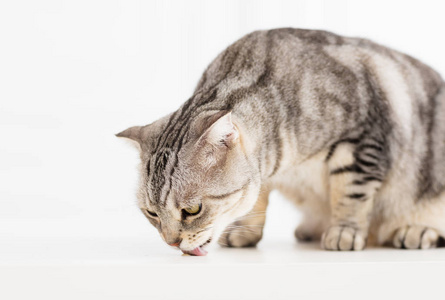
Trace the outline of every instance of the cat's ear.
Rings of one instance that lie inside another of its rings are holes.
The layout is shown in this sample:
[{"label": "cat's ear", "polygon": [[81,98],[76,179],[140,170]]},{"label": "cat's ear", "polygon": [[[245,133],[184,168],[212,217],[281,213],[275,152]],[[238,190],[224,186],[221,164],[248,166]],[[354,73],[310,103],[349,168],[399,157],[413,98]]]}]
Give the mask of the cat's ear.
[{"label": "cat's ear", "polygon": [[142,149],[143,139],[143,130],[144,126],[133,126],[117,134],[116,135],[116,136],[121,138],[125,138],[132,142],[133,145],[140,150]]},{"label": "cat's ear", "polygon": [[218,147],[224,147],[231,148],[239,139],[239,134],[238,130],[232,121],[232,113],[229,111],[222,111],[217,113],[210,118],[210,125],[200,138],[200,143],[205,142]]},{"label": "cat's ear", "polygon": [[154,122],[144,126],[134,126],[127,129],[115,135],[118,137],[124,138],[132,142],[133,145],[140,150],[145,151],[150,147],[151,143],[159,133],[163,132],[163,129],[170,119],[173,114],[169,114]]}]

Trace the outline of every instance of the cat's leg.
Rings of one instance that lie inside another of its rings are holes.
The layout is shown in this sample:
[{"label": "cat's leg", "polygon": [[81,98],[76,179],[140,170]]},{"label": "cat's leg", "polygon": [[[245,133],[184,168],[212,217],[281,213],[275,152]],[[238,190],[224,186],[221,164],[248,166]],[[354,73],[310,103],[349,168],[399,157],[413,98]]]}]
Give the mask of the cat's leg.
[{"label": "cat's leg", "polygon": [[219,239],[219,244],[223,246],[232,247],[254,247],[262,238],[264,225],[266,218],[266,212],[270,190],[263,187],[257,201],[253,209],[245,216],[236,221],[227,227]]},{"label": "cat's leg", "polygon": [[374,197],[376,192],[380,187],[384,176],[386,172],[386,167],[385,162],[381,160],[384,156],[382,144],[371,138],[357,140],[347,140],[338,144],[332,149],[326,159],[329,171],[329,185],[331,212],[331,225],[324,233],[322,237],[322,248],[329,250],[360,250],[364,248],[367,240],[371,214],[373,209]]}]

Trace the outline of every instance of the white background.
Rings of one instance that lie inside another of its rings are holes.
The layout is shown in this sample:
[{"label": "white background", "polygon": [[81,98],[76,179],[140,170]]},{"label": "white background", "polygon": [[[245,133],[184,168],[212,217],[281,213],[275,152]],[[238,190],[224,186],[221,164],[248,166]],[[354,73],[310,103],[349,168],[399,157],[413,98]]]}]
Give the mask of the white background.
[{"label": "white background", "polygon": [[[441,1],[319,1],[278,1],[194,1],[68,0],[12,1],[0,0],[0,249],[28,241],[29,245],[53,238],[78,238],[148,239],[151,245],[164,247],[156,232],[137,209],[135,199],[138,156],[135,150],[113,135],[129,126],[147,124],[177,109],[191,94],[202,72],[214,57],[232,42],[253,30],[283,27],[323,29],[344,35],[366,37],[418,57],[445,75],[445,17],[445,3]],[[275,193],[272,200],[266,229],[265,240],[280,237],[285,243],[294,244],[292,233],[298,221],[298,213]]]}]

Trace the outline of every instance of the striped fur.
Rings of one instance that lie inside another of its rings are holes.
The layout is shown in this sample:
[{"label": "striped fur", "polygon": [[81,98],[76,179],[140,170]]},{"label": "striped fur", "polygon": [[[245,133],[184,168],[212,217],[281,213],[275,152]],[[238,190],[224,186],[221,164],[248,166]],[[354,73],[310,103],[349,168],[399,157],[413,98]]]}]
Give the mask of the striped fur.
[{"label": "striped fur", "polygon": [[[253,32],[228,47],[206,69],[191,98],[172,114],[144,127],[133,127],[117,135],[135,140],[141,151],[141,184],[138,196],[141,209],[156,213],[157,217],[146,214],[168,244],[177,244],[185,252],[219,238],[221,244],[232,246],[253,246],[261,239],[269,191],[278,189],[301,208],[306,219],[295,232],[300,240],[322,239],[322,247],[331,250],[362,250],[368,241],[382,244],[390,241],[397,247],[433,247],[445,231],[445,85],[439,74],[414,58],[364,39],[342,37],[328,32],[284,28]],[[198,203],[202,204],[202,212],[194,218],[183,218],[182,209]],[[407,246],[398,237],[407,227],[412,225]]]}]

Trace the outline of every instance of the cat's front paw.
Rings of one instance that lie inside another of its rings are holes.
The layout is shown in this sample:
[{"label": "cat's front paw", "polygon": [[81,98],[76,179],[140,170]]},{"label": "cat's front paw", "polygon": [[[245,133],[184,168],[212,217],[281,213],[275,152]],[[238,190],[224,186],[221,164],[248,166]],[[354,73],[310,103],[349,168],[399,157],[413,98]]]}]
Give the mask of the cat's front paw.
[{"label": "cat's front paw", "polygon": [[353,250],[361,250],[365,248],[366,244],[366,235],[361,231],[351,227],[347,226],[331,226],[323,233],[321,243],[323,249],[330,250],[350,251]]},{"label": "cat's front paw", "polygon": [[422,226],[414,225],[412,226],[405,226],[398,229],[395,233],[393,240],[393,244],[395,248],[414,249],[422,249],[435,248],[438,244],[439,240],[439,236],[438,232],[434,229],[428,227]]},{"label": "cat's front paw", "polygon": [[218,243],[222,246],[229,247],[255,247],[262,238],[262,228],[251,228],[248,226],[245,227],[237,225],[240,226],[227,230],[223,233],[219,239]]}]

